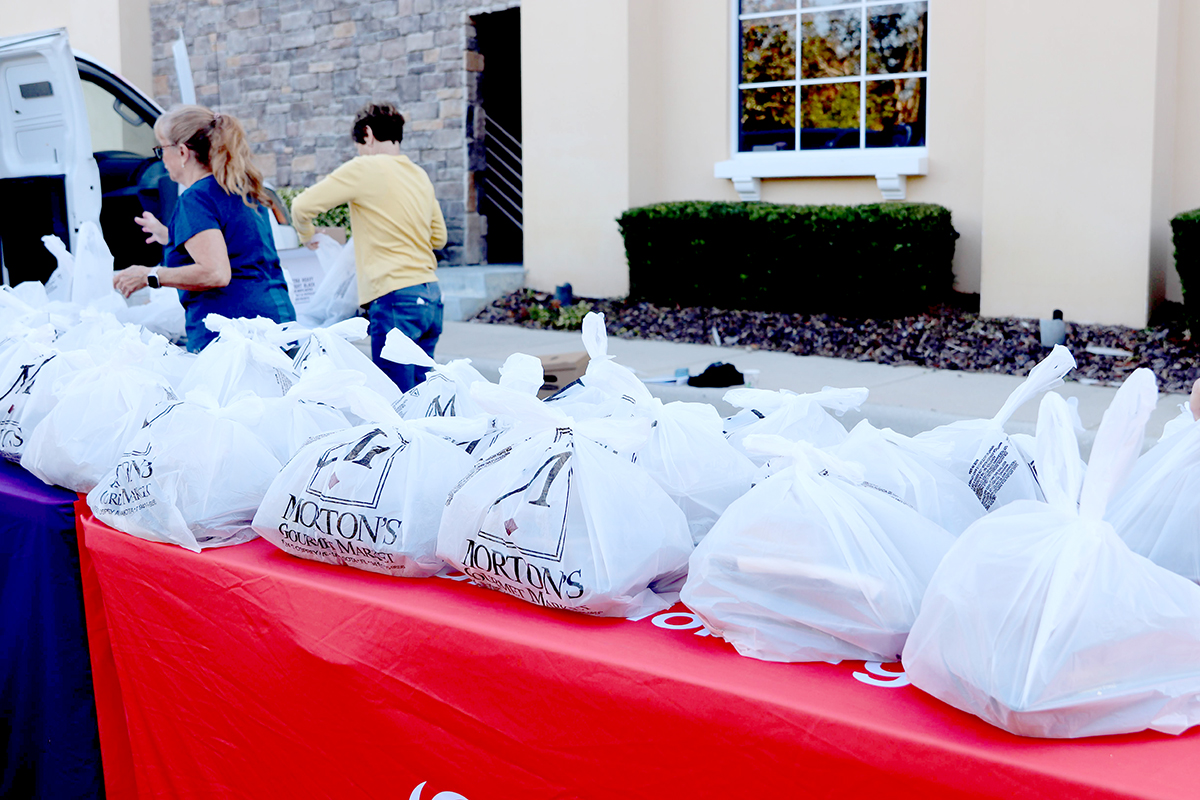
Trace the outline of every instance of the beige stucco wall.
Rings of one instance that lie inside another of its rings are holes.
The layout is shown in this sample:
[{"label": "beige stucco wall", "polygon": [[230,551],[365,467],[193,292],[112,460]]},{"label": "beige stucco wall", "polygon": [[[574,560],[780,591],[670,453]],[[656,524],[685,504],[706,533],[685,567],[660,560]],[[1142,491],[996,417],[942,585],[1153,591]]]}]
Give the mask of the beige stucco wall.
[{"label": "beige stucco wall", "polygon": [[619,296],[629,291],[623,244],[613,220],[629,205],[630,154],[629,83],[629,48],[630,0],[604,0],[601,14],[594,0],[526,0],[521,13],[523,103],[522,107],[525,264],[529,286],[548,290],[564,282],[571,283],[576,294],[587,296]]},{"label": "beige stucco wall", "polygon": [[[629,288],[624,252],[614,219],[624,208],[656,202],[693,199],[737,201],[738,196],[729,180],[713,178],[713,165],[730,157],[730,0],[525,0],[522,5],[522,39],[544,47],[522,47],[525,97],[554,97],[554,104],[524,103],[526,256],[530,285],[543,290],[570,281],[578,294],[621,295]],[[943,3],[931,15],[930,142],[929,175],[908,179],[908,200],[946,204],[960,233],[955,262],[958,289],[978,292],[981,243],[983,97],[980,91],[984,13],[981,3]],[[762,199],[782,203],[877,203],[882,197],[874,178],[807,179],[763,180]],[[564,28],[589,30],[589,47],[551,33]],[[955,65],[939,72],[938,63]],[[587,188],[581,191],[580,179],[586,176]]]},{"label": "beige stucco wall", "polygon": [[[1169,172],[1172,167],[1161,129],[1171,110],[1163,106],[1155,86],[1171,48],[1162,49],[1162,25],[1170,23],[1169,0],[1144,3],[1135,14],[1119,0],[1012,0],[988,3],[986,33],[984,185],[984,233],[981,309],[987,315],[1038,317],[1060,308],[1069,320],[1144,326],[1150,305],[1152,233],[1161,229],[1161,220],[1155,221],[1156,167]],[[1115,68],[1096,71],[1100,51]]]},{"label": "beige stucco wall", "polygon": [[1184,211],[1200,208],[1200,147],[1196,146],[1197,133],[1200,129],[1200,50],[1193,45],[1200,33],[1200,3],[1188,1],[1178,3],[1175,45],[1177,56],[1174,90],[1175,111],[1174,116],[1173,160],[1172,169],[1164,176],[1170,180],[1170,205],[1165,216],[1169,221],[1155,233],[1167,261],[1166,280],[1167,300],[1182,301],[1182,294],[1179,279],[1173,264],[1173,246],[1170,240],[1169,217]]},{"label": "beige stucco wall", "polygon": [[146,92],[151,89],[151,48],[149,0],[36,0],[32,2],[5,0],[0,18],[0,36],[22,34],[50,28],[66,27],[73,48],[87,53],[118,72]]}]

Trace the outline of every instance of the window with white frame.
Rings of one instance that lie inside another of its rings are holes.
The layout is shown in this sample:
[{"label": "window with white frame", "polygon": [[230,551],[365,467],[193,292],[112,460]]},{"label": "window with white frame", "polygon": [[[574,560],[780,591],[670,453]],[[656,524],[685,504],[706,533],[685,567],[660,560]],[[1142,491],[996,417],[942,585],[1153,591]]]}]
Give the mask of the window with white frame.
[{"label": "window with white frame", "polygon": [[914,147],[925,146],[927,91],[927,34],[928,0],[739,0],[739,45],[737,64],[737,152],[819,151]]}]

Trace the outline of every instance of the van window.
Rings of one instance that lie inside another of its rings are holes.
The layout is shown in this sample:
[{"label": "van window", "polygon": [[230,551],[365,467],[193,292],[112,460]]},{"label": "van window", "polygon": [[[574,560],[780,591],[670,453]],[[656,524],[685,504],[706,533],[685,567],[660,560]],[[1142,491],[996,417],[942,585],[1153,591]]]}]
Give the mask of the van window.
[{"label": "van window", "polygon": [[82,86],[92,142],[92,151],[121,151],[133,153],[147,158],[153,156],[153,148],[157,145],[152,126],[136,111],[99,84],[83,79]]}]

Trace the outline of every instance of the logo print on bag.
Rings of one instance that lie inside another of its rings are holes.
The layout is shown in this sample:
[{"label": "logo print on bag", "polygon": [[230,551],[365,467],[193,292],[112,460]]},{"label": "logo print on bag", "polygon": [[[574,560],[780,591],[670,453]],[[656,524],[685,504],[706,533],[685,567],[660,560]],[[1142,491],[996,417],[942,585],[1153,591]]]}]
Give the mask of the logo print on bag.
[{"label": "logo print on bag", "polygon": [[[389,439],[382,429],[374,428],[354,443],[343,443],[322,453],[305,492],[326,501],[352,506],[374,508],[378,506],[386,479],[396,456],[405,449],[409,442],[397,434],[395,439]],[[355,481],[344,480],[345,470],[368,471],[366,479]],[[334,492],[336,486],[342,486],[341,491]],[[335,470],[343,472],[340,478]]]},{"label": "logo print on bag", "polygon": [[[491,504],[484,525],[491,519],[503,519],[504,536],[480,529],[479,538],[497,543],[528,556],[561,562],[565,546],[567,525],[567,510],[571,491],[572,473],[567,465],[572,455],[571,449],[550,456],[535,472],[527,483],[503,495]],[[524,531],[519,542],[510,538],[520,526]],[[551,500],[551,491],[557,485],[555,496]],[[526,499],[534,492],[539,493],[532,499]],[[563,481],[556,480],[565,472]]]},{"label": "logo print on bag", "polygon": [[[27,395],[31,394],[31,390],[41,369],[56,356],[51,356],[35,364],[27,364],[21,365],[20,370],[11,386],[0,395],[0,403],[22,394]],[[11,402],[6,413],[11,414],[15,408],[15,402]]]}]

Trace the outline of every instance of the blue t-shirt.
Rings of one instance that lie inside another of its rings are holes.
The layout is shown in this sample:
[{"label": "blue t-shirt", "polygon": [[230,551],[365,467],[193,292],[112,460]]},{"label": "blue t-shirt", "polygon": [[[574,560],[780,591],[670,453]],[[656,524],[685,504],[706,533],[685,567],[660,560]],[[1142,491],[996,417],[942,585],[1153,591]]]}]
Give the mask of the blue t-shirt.
[{"label": "blue t-shirt", "polygon": [[185,248],[186,242],[198,233],[214,229],[219,230],[224,238],[231,268],[231,280],[227,286],[198,292],[180,290],[181,302],[185,309],[188,349],[196,353],[216,335],[203,326],[203,318],[212,312],[228,317],[267,317],[277,322],[293,321],[295,316],[273,240],[267,207],[259,205],[248,207],[239,195],[225,192],[213,176],[209,175],[189,186],[179,197],[168,225],[171,239],[165,253],[166,267],[176,267],[195,263]]}]

